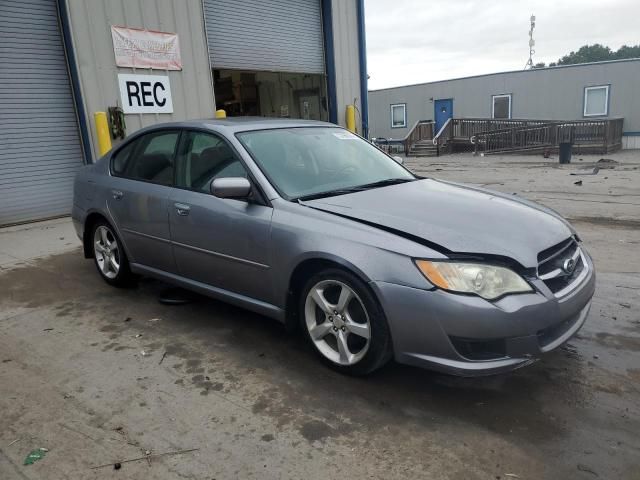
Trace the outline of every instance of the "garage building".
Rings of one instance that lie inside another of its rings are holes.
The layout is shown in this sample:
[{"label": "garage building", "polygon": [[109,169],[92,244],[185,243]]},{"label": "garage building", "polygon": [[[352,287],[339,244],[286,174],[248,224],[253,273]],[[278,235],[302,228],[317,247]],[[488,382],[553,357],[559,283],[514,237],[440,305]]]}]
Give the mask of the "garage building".
[{"label": "garage building", "polygon": [[[367,136],[367,91],[363,0],[280,0],[276,2],[228,0],[3,0],[0,4],[0,206],[0,226],[66,215],[70,212],[74,174],[82,164],[95,161],[100,155],[94,113],[122,106],[119,74],[162,76],[170,85],[171,112],[167,113],[125,113],[126,134],[155,123],[213,116],[216,109],[224,109],[229,116],[254,115],[325,120],[345,126],[346,105],[355,105],[357,132]],[[111,30],[114,26],[143,31],[177,34],[181,69],[117,67]]]}]

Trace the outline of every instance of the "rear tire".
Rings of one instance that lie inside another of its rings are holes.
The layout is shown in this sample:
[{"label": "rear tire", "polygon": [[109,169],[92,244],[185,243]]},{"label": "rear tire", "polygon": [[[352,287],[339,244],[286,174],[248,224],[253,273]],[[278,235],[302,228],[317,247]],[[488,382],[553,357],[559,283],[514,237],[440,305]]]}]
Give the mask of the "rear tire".
[{"label": "rear tire", "polygon": [[91,234],[91,246],[95,265],[102,278],[111,285],[120,287],[129,286],[133,277],[124,248],[113,227],[107,221],[101,220],[96,222],[93,226]]},{"label": "rear tire", "polygon": [[353,375],[366,375],[383,366],[392,356],[391,337],[385,315],[376,299],[364,282],[350,272],[336,268],[330,268],[313,275],[307,282],[302,291],[299,301],[299,317],[304,335],[325,364],[342,373]]}]

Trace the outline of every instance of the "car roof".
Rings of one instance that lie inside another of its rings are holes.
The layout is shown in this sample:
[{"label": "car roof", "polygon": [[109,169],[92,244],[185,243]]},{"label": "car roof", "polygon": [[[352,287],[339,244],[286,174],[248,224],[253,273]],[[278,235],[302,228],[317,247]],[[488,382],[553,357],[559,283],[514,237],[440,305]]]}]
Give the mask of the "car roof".
[{"label": "car roof", "polygon": [[226,130],[230,133],[270,129],[302,127],[328,127],[341,128],[334,124],[320,121],[262,117],[229,117],[224,119],[206,119],[161,123],[152,125],[141,130],[135,133],[137,134],[143,131],[147,132],[162,128],[202,128],[216,130]]}]

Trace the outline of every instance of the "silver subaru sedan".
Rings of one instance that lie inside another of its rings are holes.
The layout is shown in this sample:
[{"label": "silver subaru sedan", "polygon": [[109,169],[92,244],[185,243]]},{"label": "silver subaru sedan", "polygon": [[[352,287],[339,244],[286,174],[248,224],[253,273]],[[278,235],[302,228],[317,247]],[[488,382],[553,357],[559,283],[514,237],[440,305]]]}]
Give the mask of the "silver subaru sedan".
[{"label": "silver subaru sedan", "polygon": [[415,176],[399,163],[362,138],[330,123],[256,118],[239,118],[163,124],[140,130],[94,164],[82,168],[75,180],[73,219],[87,258],[93,258],[99,274],[111,285],[128,286],[135,275],[146,275],[262,314],[284,323],[289,328],[299,327],[312,349],[330,366],[345,373],[368,374],[390,360],[459,375],[481,375],[508,371],[528,364],[567,341],[581,328],[588,314],[595,284],[594,265],[573,228],[554,211],[523,199],[476,187]]}]

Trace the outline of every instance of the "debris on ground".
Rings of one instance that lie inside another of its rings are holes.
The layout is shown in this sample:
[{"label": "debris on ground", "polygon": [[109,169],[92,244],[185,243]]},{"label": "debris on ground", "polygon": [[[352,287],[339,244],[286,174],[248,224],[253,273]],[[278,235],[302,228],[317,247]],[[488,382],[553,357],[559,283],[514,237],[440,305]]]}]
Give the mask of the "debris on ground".
[{"label": "debris on ground", "polygon": [[574,185],[581,186],[582,186],[582,182],[583,183],[581,179],[580,181],[578,181],[574,182]]},{"label": "debris on ground", "polygon": [[157,322],[161,320],[158,318],[153,318],[148,320],[150,322]]},{"label": "debris on ground", "polygon": [[143,349],[140,353],[142,357],[150,356],[151,354],[151,353],[144,350]]},{"label": "debris on ground", "polygon": [[604,158],[602,158],[598,160],[597,163],[603,163],[614,164],[618,164],[619,162],[612,159]]},{"label": "debris on ground", "polygon": [[632,306],[628,303],[620,303],[618,304],[624,308],[630,309],[631,307]]},{"label": "debris on ground", "polygon": [[597,477],[599,476],[596,472],[589,467],[583,464],[578,464],[577,467],[577,469],[584,472],[589,473]]},{"label": "debris on ground", "polygon": [[124,321],[124,322],[128,322],[131,321],[131,317],[126,317]]},{"label": "debris on ground", "polygon": [[573,176],[593,175],[597,175],[600,169],[600,168],[596,166],[596,167],[593,168],[591,172],[573,172],[569,174]]},{"label": "debris on ground", "polygon": [[165,351],[162,356],[159,362],[159,364],[163,364],[162,363],[167,355],[167,352]]},{"label": "debris on ground", "polygon": [[[193,452],[199,450],[199,448],[189,449],[183,450],[166,452],[158,454],[152,454],[147,450],[145,456],[128,459],[117,462],[104,464],[91,467],[91,469],[96,469],[113,466],[114,469],[118,469],[122,467],[122,464],[127,463],[145,460],[149,461],[154,458],[165,456],[183,454]],[[116,465],[120,465],[120,467],[116,467]]]},{"label": "debris on ground", "polygon": [[11,446],[21,440],[20,438],[17,438],[7,445],[7,447]]},{"label": "debris on ground", "polygon": [[45,456],[49,449],[43,448],[42,447],[31,451],[27,456],[24,461],[24,465],[30,465],[40,460]]},{"label": "debris on ground", "polygon": [[137,334],[136,333],[135,338],[139,338],[143,336],[143,334]]},{"label": "debris on ground", "polygon": [[504,473],[505,477],[514,478],[519,479],[520,477],[519,475],[511,473]]},{"label": "debris on ground", "polygon": [[51,331],[55,329],[53,328],[47,328],[43,329],[43,331]]}]

